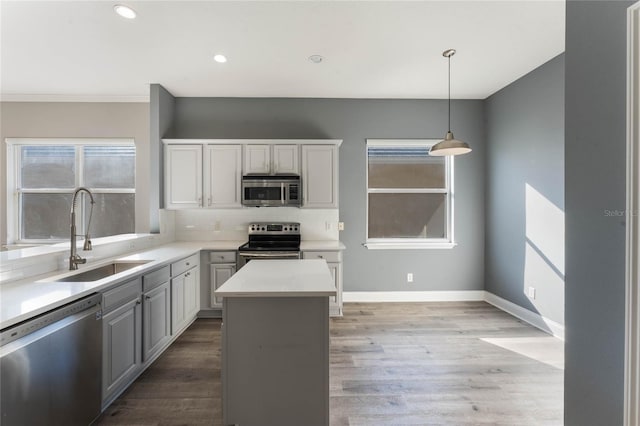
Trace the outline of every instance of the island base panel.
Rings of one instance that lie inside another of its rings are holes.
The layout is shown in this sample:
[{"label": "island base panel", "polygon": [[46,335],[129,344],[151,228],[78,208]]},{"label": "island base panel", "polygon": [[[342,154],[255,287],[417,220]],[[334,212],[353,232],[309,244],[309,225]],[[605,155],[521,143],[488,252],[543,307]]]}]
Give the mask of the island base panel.
[{"label": "island base panel", "polygon": [[329,332],[328,297],[224,297],[222,348],[223,416],[225,425],[260,426],[316,426],[327,426],[329,422]]}]

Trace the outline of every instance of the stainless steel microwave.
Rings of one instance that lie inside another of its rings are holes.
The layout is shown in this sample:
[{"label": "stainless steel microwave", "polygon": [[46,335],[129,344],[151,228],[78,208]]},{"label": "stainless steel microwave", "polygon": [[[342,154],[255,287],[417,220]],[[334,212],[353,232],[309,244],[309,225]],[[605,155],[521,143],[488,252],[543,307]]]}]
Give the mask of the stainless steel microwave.
[{"label": "stainless steel microwave", "polygon": [[302,191],[300,181],[300,176],[294,175],[245,175],[242,179],[242,204],[245,206],[252,206],[257,207],[266,206],[270,207],[285,206],[299,207],[301,205]]}]

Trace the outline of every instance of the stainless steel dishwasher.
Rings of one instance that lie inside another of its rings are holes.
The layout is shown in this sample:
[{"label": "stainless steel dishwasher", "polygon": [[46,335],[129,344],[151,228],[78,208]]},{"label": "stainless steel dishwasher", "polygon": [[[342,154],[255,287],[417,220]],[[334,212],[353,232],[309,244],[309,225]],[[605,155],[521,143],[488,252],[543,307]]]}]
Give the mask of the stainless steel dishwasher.
[{"label": "stainless steel dishwasher", "polygon": [[100,413],[101,405],[102,349],[101,294],[94,294],[0,331],[0,422],[1,426],[26,425],[89,425]]}]

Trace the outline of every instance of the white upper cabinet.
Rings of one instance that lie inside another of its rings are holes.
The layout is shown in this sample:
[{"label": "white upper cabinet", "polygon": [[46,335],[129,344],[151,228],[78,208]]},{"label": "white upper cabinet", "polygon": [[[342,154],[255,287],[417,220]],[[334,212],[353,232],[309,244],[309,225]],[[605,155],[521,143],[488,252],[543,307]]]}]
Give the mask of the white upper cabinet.
[{"label": "white upper cabinet", "polygon": [[244,167],[243,174],[269,174],[271,170],[270,145],[245,145]]},{"label": "white upper cabinet", "polygon": [[205,146],[204,179],[205,198],[204,203],[205,207],[213,208],[234,207],[241,207],[241,180],[242,172],[241,168],[242,158],[242,147],[239,145],[209,145]]},{"label": "white upper cabinet", "polygon": [[202,145],[165,145],[165,207],[168,209],[180,209],[197,208],[202,205]]},{"label": "white upper cabinet", "polygon": [[299,174],[299,154],[298,145],[273,145],[273,151],[272,172],[276,174]]},{"label": "white upper cabinet", "polygon": [[284,175],[289,174],[301,175],[303,198],[302,208],[338,208],[338,149],[342,140],[280,140],[258,139],[164,139],[164,205],[166,209],[225,208],[242,208],[242,174]]},{"label": "white upper cabinet", "polygon": [[244,163],[243,174],[299,174],[299,156],[298,145],[289,145],[279,144],[275,145],[265,144],[249,144],[245,146]]},{"label": "white upper cabinet", "polygon": [[302,145],[302,165],[303,203],[302,207],[309,208],[334,208],[338,207],[338,156],[337,152],[338,148],[336,145]]},{"label": "white upper cabinet", "polygon": [[241,207],[241,187],[242,145],[202,145],[172,144],[165,146],[165,208],[170,209],[217,208],[228,208]]}]

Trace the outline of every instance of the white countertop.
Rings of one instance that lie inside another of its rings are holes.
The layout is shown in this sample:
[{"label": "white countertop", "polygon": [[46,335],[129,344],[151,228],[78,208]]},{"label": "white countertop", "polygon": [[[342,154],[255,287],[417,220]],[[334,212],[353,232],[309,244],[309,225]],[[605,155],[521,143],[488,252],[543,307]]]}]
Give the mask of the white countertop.
[{"label": "white countertop", "polygon": [[336,288],[325,260],[264,260],[257,262],[250,262],[230,278],[213,293],[220,297],[303,297],[336,296]]},{"label": "white countertop", "polygon": [[301,251],[334,251],[338,250],[340,251],[345,250],[345,246],[342,242],[338,241],[322,241],[311,240],[307,241],[301,241],[300,246]]},{"label": "white countertop", "polygon": [[[80,266],[78,271],[68,271],[62,270],[17,281],[0,285],[0,330],[35,316],[96,292],[104,291],[131,278],[158,268],[164,265],[181,259],[203,250],[235,250],[246,241],[198,241],[196,242],[178,242],[167,244],[151,249],[132,254],[126,254]],[[142,261],[150,261],[144,264],[100,280],[89,282],[73,282],[55,281],[82,271],[92,269],[116,261]],[[301,243],[301,250],[344,250],[344,245],[338,241],[306,241]],[[247,266],[252,264],[261,262],[250,262]],[[333,290],[335,296],[335,286]]]}]

